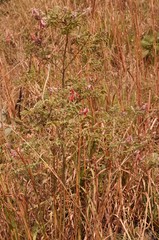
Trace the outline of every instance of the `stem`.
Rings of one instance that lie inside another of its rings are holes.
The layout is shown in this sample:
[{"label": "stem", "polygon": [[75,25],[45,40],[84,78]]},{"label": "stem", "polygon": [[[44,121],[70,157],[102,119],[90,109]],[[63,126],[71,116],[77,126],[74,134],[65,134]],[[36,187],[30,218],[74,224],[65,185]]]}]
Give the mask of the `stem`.
[{"label": "stem", "polygon": [[63,64],[62,71],[62,88],[65,88],[65,78],[66,70],[65,66],[66,60],[67,49],[68,43],[69,35],[67,32],[66,37],[66,39],[65,44],[63,57],[62,66]]},{"label": "stem", "polygon": [[[65,153],[64,136],[65,128],[64,123],[61,128],[61,136],[62,144],[61,142],[62,159],[62,181],[65,186],[65,182],[66,164],[66,157]],[[62,89],[66,88],[65,87],[65,83],[66,67],[65,68],[66,62],[67,47],[68,45],[69,33],[67,33],[66,36],[65,44],[64,49],[62,64]],[[64,190],[61,197],[61,208],[60,219],[61,233],[64,233],[65,231],[65,196],[66,194],[65,190]],[[64,107],[64,103],[62,103],[62,108]],[[62,235],[60,235],[60,239],[62,239]]]}]

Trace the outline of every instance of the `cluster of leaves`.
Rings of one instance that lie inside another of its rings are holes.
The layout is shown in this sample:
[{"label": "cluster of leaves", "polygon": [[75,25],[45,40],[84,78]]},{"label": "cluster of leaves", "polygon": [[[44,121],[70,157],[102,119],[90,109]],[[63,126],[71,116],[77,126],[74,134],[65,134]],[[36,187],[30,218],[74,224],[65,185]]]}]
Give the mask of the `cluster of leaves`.
[{"label": "cluster of leaves", "polygon": [[[28,31],[26,34],[27,43],[26,46],[26,51],[31,54],[35,53],[34,54],[42,59],[47,59],[52,62],[52,58],[60,59],[59,58],[59,57],[51,54],[53,49],[54,44],[58,45],[62,36],[70,35],[71,33],[73,40],[74,38],[73,44],[75,44],[75,38],[79,38],[81,31],[81,24],[84,20],[85,16],[86,13],[87,15],[87,11],[81,11],[73,12],[66,8],[55,7],[51,10],[46,14],[41,11],[38,9],[33,9],[32,12],[32,18],[34,19],[35,23],[35,27],[33,32],[31,34],[28,29]],[[52,36],[52,34],[48,35],[49,30],[50,28],[51,32],[55,31],[57,37]]]},{"label": "cluster of leaves", "polygon": [[141,40],[141,45],[143,49],[143,57],[144,59],[148,59],[152,62],[154,58],[154,56],[158,54],[159,50],[159,33],[156,33],[156,37],[153,32],[152,33],[151,31],[143,35],[142,39]]}]

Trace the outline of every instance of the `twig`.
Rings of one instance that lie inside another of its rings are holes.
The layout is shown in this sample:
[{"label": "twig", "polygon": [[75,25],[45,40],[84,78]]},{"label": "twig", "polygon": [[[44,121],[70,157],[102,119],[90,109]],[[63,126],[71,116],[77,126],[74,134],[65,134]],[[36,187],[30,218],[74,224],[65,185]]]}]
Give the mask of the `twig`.
[{"label": "twig", "polygon": [[51,64],[49,64],[48,67],[48,71],[46,79],[44,85],[42,95],[42,99],[44,102],[44,96],[46,88],[46,86],[48,82],[50,74]]}]

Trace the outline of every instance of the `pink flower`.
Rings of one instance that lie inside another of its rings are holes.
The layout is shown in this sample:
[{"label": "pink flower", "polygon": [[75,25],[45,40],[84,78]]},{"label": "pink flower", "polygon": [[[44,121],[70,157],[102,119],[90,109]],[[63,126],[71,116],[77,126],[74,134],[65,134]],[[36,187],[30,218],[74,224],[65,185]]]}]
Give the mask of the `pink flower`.
[{"label": "pink flower", "polygon": [[37,45],[41,45],[42,41],[43,40],[39,37],[35,35],[37,34],[31,34],[31,40]]},{"label": "pink flower", "polygon": [[41,15],[39,10],[35,8],[33,8],[32,11],[32,16],[37,20],[41,20]]},{"label": "pink flower", "polygon": [[94,87],[90,84],[88,85],[87,86],[87,90],[92,90],[93,88]]},{"label": "pink flower", "polygon": [[132,135],[128,135],[126,139],[126,143],[130,143],[129,144],[133,142],[133,138]]},{"label": "pink flower", "polygon": [[71,89],[70,92],[69,101],[72,102],[78,99],[79,98],[79,94],[73,89]]},{"label": "pink flower", "polygon": [[6,37],[5,39],[7,43],[10,43],[12,40],[12,36],[8,33],[7,32]]},{"label": "pink flower", "polygon": [[14,149],[10,149],[11,158],[12,157],[14,158],[18,156],[17,150],[16,152]]},{"label": "pink flower", "polygon": [[47,19],[46,18],[42,18],[41,20],[40,18],[40,29],[42,29],[46,27],[47,25]]},{"label": "pink flower", "polygon": [[15,44],[13,36],[9,31],[6,31],[6,34],[5,39],[6,43],[11,45],[14,46],[15,46]]},{"label": "pink flower", "polygon": [[80,111],[80,115],[85,115],[86,116],[89,111],[89,109],[88,108],[84,108],[84,109]]}]

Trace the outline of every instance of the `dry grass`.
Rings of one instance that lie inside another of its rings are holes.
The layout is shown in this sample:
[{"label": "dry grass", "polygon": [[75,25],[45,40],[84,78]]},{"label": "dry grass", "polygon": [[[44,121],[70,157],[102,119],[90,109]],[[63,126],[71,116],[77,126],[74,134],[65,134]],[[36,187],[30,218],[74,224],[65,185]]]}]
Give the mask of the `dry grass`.
[{"label": "dry grass", "polygon": [[82,0],[53,1],[47,0],[36,1],[30,0],[2,0],[0,4],[0,50],[1,54],[0,63],[0,89],[1,95],[0,112],[1,116],[0,131],[0,239],[5,240],[35,240],[42,239],[71,240],[142,239],[159,239],[159,234],[159,123],[159,87],[158,54],[159,48],[158,37],[159,32],[158,1],[113,0],[96,0],[92,1]]}]

